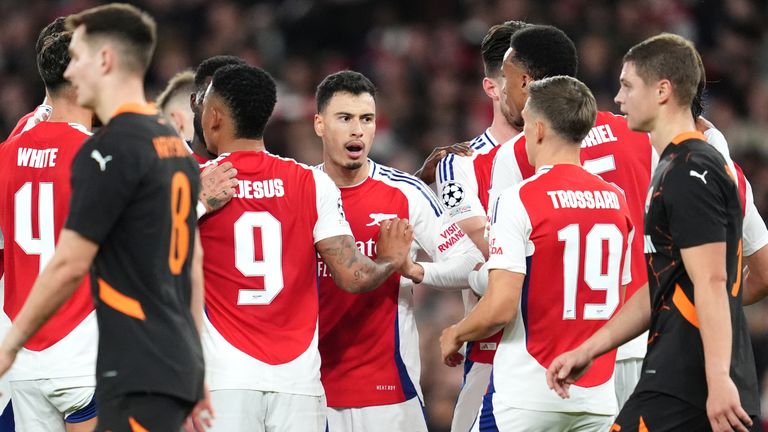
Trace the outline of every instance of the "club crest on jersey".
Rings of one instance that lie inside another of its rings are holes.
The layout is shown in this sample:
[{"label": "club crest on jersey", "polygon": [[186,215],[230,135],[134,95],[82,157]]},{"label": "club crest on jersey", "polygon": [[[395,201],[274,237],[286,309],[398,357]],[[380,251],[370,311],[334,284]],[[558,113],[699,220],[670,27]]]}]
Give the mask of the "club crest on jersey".
[{"label": "club crest on jersey", "polygon": [[395,218],[398,216],[395,214],[373,213],[372,213],[368,215],[371,219],[371,223],[370,221],[366,226],[379,226],[382,221]]},{"label": "club crest on jersey", "polygon": [[456,207],[463,202],[465,197],[465,193],[461,185],[455,182],[448,182],[444,187],[442,193],[442,201],[446,208],[451,209]]}]

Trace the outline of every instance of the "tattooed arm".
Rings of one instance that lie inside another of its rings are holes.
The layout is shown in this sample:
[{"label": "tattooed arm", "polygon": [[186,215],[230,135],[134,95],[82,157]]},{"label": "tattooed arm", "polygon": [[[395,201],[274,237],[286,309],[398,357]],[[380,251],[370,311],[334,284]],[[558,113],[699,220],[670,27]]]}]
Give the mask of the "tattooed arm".
[{"label": "tattooed arm", "polygon": [[366,256],[359,251],[352,236],[338,236],[327,238],[317,242],[316,247],[319,254],[328,267],[337,286],[346,291],[353,293],[367,292],[376,288],[394,272],[399,271],[411,262],[409,251],[413,236],[412,228],[405,219],[393,219],[382,222],[380,230],[377,248],[377,257],[375,261]]}]

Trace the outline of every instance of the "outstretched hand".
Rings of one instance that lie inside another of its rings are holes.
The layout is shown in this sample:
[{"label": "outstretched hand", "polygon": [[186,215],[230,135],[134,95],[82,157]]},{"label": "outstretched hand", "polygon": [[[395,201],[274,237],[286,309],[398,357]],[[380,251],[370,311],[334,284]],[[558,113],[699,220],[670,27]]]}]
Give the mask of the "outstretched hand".
[{"label": "outstretched hand", "polygon": [[556,392],[563,399],[569,398],[569,389],[571,385],[587,372],[593,361],[592,357],[582,350],[576,349],[562,354],[553,360],[546,372],[546,379],[548,387]]}]

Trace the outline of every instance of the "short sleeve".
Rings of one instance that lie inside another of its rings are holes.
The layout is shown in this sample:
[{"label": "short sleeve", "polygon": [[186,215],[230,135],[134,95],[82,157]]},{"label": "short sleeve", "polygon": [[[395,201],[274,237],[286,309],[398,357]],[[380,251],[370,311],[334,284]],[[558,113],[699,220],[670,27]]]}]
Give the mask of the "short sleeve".
[{"label": "short sleeve", "polygon": [[752,189],[750,183],[744,178],[742,178],[746,186],[745,214],[743,226],[743,255],[748,256],[752,255],[768,243],[768,231],[764,222],[755,205]]},{"label": "short sleeve", "polygon": [[448,220],[452,223],[460,222],[471,217],[485,217],[486,213],[480,201],[477,181],[474,171],[473,158],[451,154],[447,156],[438,163],[437,172],[437,194],[446,210]]},{"label": "short sleeve", "polygon": [[489,249],[490,254],[488,264],[488,269],[500,269],[525,274],[527,271],[526,258],[533,254],[533,244],[530,240],[532,228],[529,216],[519,196],[519,187],[512,187],[502,192],[492,207]]},{"label": "short sleeve", "polygon": [[663,182],[662,194],[669,221],[669,230],[676,245],[681,248],[687,248],[710,243],[726,241],[727,215],[726,198],[723,191],[729,186],[723,183],[731,180],[726,178],[724,173],[712,172],[714,164],[707,164],[702,161],[703,156],[692,154],[687,161],[679,163],[668,172]]},{"label": "short sleeve", "polygon": [[314,227],[313,234],[314,242],[316,243],[324,239],[336,236],[345,235],[353,236],[350,227],[345,218],[340,191],[329,177],[324,173],[317,169],[312,169],[316,188],[317,220]]},{"label": "short sleeve", "polygon": [[141,143],[133,142],[142,138],[132,139],[126,136],[118,136],[114,131],[107,132],[91,138],[81,148],[73,161],[71,178],[72,192],[69,215],[65,226],[96,243],[101,243],[107,237],[115,223],[132,198],[144,175],[149,169],[153,159],[151,153],[144,152]]}]

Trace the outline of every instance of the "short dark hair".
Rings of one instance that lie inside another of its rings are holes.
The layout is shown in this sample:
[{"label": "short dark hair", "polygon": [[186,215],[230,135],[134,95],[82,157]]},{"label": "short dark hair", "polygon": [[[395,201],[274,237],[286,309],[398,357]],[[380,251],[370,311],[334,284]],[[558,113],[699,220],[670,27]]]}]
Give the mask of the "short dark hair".
[{"label": "short dark hair", "polygon": [[156,24],[153,18],[147,13],[132,5],[121,3],[115,3],[91,8],[77,14],[67,17],[66,22],[67,29],[73,30],[80,26],[84,26],[86,35],[94,37],[106,37],[121,44],[123,48],[120,60],[127,69],[144,75],[150,63],[156,45]]},{"label": "short dark hair", "polygon": [[38,72],[45,86],[49,93],[55,94],[70,83],[64,78],[64,73],[68,66],[70,59],[68,48],[71,40],[72,32],[64,29],[64,18],[60,17],[46,26],[41,32],[36,44],[36,57]]},{"label": "short dark hair", "polygon": [[483,39],[481,45],[481,53],[483,62],[485,77],[498,77],[501,73],[501,67],[505,53],[510,47],[510,39],[513,34],[529,25],[527,22],[512,20],[491,27]]},{"label": "short dark hair", "polygon": [[195,90],[199,92],[199,91],[203,90],[207,79],[212,77],[217,70],[225,66],[246,64],[245,60],[239,57],[228,55],[217,55],[203,60],[198,66],[194,75],[194,82]]},{"label": "short dark hair", "polygon": [[575,78],[566,76],[555,76],[533,81],[529,86],[527,105],[528,109],[545,118],[557,134],[579,145],[589,132],[595,123],[597,107],[594,97],[585,84]]},{"label": "short dark hair", "polygon": [[211,83],[211,90],[222,99],[229,110],[235,126],[235,134],[237,138],[256,139],[262,139],[266,124],[274,109],[276,102],[276,84],[272,77],[263,69],[245,64],[224,66],[214,73]]},{"label": "short dark hair", "polygon": [[663,33],[647,39],[632,47],[625,55],[623,59],[624,63],[633,63],[638,75],[646,84],[664,79],[669,80],[672,85],[674,97],[681,106],[691,106],[704,78],[703,65],[699,54],[691,42],[683,37],[668,33]]},{"label": "short dark hair", "polygon": [[372,82],[364,75],[358,72],[349,70],[345,70],[327,76],[318,86],[316,90],[316,95],[317,112],[320,113],[328,104],[333,95],[340,92],[344,92],[357,95],[368,93],[375,98],[376,94],[376,88]]},{"label": "short dark hair", "polygon": [[43,47],[45,40],[49,37],[55,34],[60,33],[67,31],[65,23],[66,19],[65,17],[59,17],[44,27],[41,31],[36,42],[35,46],[35,50],[36,54],[40,53]]},{"label": "short dark hair", "polygon": [[578,69],[578,57],[576,48],[572,40],[561,30],[555,27],[547,25],[529,25],[513,34],[510,41],[510,47],[514,49],[514,56],[513,61],[520,66],[535,80],[547,77],[561,75],[575,77]]},{"label": "short dark hair", "polygon": [[194,91],[194,73],[190,70],[185,70],[178,73],[170,79],[166,87],[157,98],[156,102],[157,108],[164,112],[171,100],[178,96],[185,96],[185,101],[189,101],[189,94]]}]

